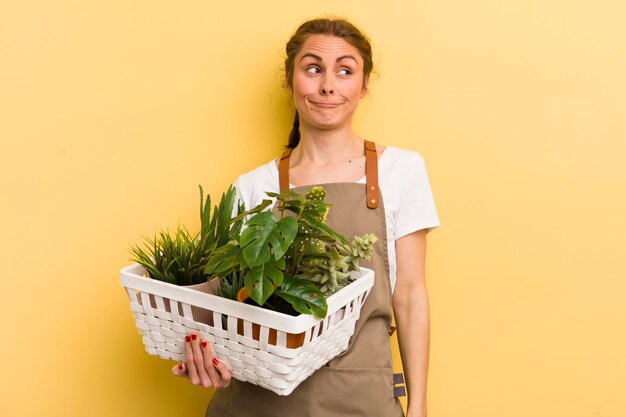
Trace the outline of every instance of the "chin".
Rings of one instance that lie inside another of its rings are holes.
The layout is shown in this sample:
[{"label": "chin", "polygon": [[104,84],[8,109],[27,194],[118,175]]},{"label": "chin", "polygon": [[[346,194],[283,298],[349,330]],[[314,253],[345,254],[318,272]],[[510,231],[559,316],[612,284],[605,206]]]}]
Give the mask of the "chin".
[{"label": "chin", "polygon": [[[327,131],[337,129],[349,124],[350,120],[338,117],[334,117],[337,115],[330,115],[330,117],[314,117],[310,119],[306,120],[306,124],[315,129]],[[301,117],[301,123],[303,123],[302,113],[300,113]]]},{"label": "chin", "polygon": [[338,118],[334,117],[330,117],[328,118],[318,119],[314,121],[316,126],[327,128],[336,128],[344,125],[349,121],[343,119],[339,120]]},{"label": "chin", "polygon": [[320,130],[333,130],[341,127],[346,123],[342,123],[334,121],[319,121],[312,125],[312,126]]}]

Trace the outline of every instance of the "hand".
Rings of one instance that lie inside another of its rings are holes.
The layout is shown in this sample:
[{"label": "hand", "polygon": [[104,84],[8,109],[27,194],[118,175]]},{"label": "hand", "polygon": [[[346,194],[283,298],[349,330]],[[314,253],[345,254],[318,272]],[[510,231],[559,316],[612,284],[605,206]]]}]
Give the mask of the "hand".
[{"label": "hand", "polygon": [[206,388],[220,388],[229,386],[232,376],[228,368],[216,358],[213,357],[210,346],[206,340],[201,340],[197,334],[193,333],[185,337],[185,361],[179,363],[172,368],[173,375],[187,377],[193,385],[201,385]]}]

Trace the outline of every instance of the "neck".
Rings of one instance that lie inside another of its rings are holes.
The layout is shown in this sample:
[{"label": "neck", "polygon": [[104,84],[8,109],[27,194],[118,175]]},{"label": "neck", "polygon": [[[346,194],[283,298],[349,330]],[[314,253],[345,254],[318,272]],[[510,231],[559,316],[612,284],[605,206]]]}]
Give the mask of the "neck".
[{"label": "neck", "polygon": [[301,137],[300,142],[297,147],[293,150],[292,155],[293,163],[297,165],[301,162],[310,162],[321,165],[330,164],[348,158],[355,158],[363,155],[363,140],[353,132],[349,124],[339,129],[324,131],[309,129],[304,126],[300,126]]}]

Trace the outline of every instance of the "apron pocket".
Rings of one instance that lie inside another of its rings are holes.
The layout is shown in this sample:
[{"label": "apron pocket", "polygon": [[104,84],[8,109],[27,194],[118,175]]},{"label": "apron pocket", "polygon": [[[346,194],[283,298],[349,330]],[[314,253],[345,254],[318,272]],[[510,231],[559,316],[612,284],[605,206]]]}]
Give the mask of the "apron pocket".
[{"label": "apron pocket", "polygon": [[356,416],[387,417],[399,417],[404,416],[399,400],[394,397],[393,372],[391,368],[375,369],[357,369],[333,368],[325,366],[317,371],[316,391],[317,405],[319,409],[310,414],[314,416],[352,417]]}]

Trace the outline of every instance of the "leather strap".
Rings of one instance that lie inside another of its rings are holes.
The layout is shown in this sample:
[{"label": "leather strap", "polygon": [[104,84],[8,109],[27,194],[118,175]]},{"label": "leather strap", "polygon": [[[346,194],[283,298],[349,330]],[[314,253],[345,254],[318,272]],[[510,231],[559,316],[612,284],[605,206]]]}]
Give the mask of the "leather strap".
[{"label": "leather strap", "polygon": [[365,164],[366,172],[366,188],[367,204],[368,208],[373,209],[377,208],[379,204],[378,166],[378,161],[375,142],[365,140],[365,152],[366,160]]},{"label": "leather strap", "polygon": [[[371,209],[377,208],[379,204],[378,166],[378,160],[375,142],[364,140],[365,151],[366,189],[366,199],[367,207]],[[278,170],[279,174],[279,184],[281,192],[289,190],[289,164],[290,156],[292,149],[284,151],[279,162]]]},{"label": "leather strap", "polygon": [[401,397],[406,396],[406,390],[404,385],[403,385],[405,382],[404,378],[403,373],[394,373],[393,375],[394,393],[394,397],[397,398]]},{"label": "leather strap", "polygon": [[284,151],[279,162],[278,170],[279,172],[279,180],[280,192],[289,191],[289,163],[290,155],[293,149],[288,149]]}]

